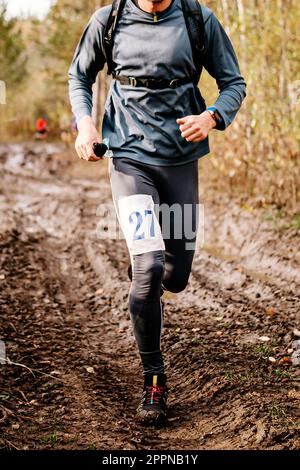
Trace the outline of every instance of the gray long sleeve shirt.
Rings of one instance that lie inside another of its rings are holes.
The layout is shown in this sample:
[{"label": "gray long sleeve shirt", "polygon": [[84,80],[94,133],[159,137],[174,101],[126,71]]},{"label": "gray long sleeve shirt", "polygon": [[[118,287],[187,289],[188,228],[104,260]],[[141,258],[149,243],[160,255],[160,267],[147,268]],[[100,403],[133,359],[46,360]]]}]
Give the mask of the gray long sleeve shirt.
[{"label": "gray long sleeve shirt", "polygon": [[[190,162],[203,156],[209,152],[208,138],[200,142],[187,142],[182,136],[176,118],[202,113],[207,107],[198,87],[191,82],[175,88],[150,89],[145,87],[120,84],[118,80],[112,79],[106,100],[102,126],[102,139],[107,138],[114,157],[125,157],[156,165],[178,165]],[[192,51],[181,6],[180,0],[174,0],[166,10],[157,13],[158,21],[154,22],[152,13],[145,12],[136,5],[133,0],[127,0],[114,36],[113,60],[117,65],[115,74],[138,77],[152,77],[172,79],[190,76],[194,70]],[[231,124],[246,95],[246,83],[241,75],[237,59],[231,43],[221,24],[209,8],[201,6],[203,13],[208,46],[203,66],[216,81],[219,89],[219,95],[214,105],[224,121],[216,127],[220,130],[224,130]],[[95,81],[98,72],[106,65],[103,44],[104,29],[111,9],[111,4],[97,10],[91,18],[79,42],[69,70],[69,94],[73,112],[78,122],[84,115],[91,115],[92,105],[92,85]]]}]

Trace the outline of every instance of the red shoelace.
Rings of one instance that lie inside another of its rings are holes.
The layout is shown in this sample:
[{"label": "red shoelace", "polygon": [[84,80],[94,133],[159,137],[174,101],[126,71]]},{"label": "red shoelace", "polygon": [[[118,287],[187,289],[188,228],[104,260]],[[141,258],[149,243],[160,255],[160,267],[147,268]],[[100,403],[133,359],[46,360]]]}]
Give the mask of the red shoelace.
[{"label": "red shoelace", "polygon": [[146,398],[145,400],[146,404],[158,404],[162,396],[166,389],[166,387],[164,386],[156,386],[150,385],[152,386],[146,386]]}]

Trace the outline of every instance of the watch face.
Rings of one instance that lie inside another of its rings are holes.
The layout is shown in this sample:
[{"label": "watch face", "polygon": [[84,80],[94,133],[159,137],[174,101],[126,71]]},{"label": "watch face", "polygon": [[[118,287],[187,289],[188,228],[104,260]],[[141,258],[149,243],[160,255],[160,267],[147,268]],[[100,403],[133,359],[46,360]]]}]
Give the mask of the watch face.
[{"label": "watch face", "polygon": [[215,111],[214,111],[210,109],[206,110],[211,114],[211,116],[214,120],[217,124],[218,122],[217,118],[215,114]]},{"label": "watch face", "polygon": [[221,117],[217,110],[215,110],[214,113],[215,116],[218,121],[221,121],[222,118]]}]

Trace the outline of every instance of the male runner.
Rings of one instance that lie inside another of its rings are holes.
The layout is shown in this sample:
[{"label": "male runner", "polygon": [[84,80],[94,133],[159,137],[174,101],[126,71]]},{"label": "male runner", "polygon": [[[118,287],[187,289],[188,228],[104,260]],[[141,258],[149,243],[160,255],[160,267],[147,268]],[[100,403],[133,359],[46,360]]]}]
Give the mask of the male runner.
[{"label": "male runner", "polygon": [[[164,421],[167,415],[167,381],[161,349],[161,338],[163,318],[161,295],[164,290],[177,293],[185,289],[189,278],[194,252],[197,225],[196,208],[198,201],[198,159],[209,152],[208,133],[213,128],[224,130],[230,125],[238,111],[246,94],[246,84],[240,73],[238,62],[230,40],[213,12],[202,5],[207,45],[203,59],[204,68],[215,78],[220,93],[213,107],[207,109],[198,87],[190,80],[195,70],[191,46],[183,13],[181,0],[127,0],[118,23],[114,38],[113,58],[116,66],[106,101],[101,136],[108,139],[113,155],[109,162],[109,172],[114,203],[130,254],[132,269],[129,297],[129,310],[143,368],[144,384],[141,402],[137,410],[137,418],[146,423],[156,424]],[[92,85],[106,61],[103,41],[104,29],[112,5],[108,5],[97,10],[91,18],[77,47],[69,72],[70,101],[77,120],[79,133],[75,145],[79,158],[90,161],[100,160],[93,152],[93,143],[102,141],[91,119],[92,97]],[[157,208],[159,204],[171,207],[175,204],[183,209],[186,204],[193,209],[188,222],[174,217],[169,235],[164,236]],[[169,83],[174,79],[181,79],[174,88]],[[181,236],[175,236],[180,224]],[[191,225],[186,235],[186,224]],[[147,78],[147,82],[137,80]],[[158,86],[157,79],[162,80]]]}]

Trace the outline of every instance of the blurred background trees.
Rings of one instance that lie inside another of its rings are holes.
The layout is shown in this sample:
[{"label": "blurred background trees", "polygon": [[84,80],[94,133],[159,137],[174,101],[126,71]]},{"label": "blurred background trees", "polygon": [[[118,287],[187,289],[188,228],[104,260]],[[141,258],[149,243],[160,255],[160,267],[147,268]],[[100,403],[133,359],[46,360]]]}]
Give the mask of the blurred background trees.
[{"label": "blurred background trees", "polygon": [[[300,43],[299,38],[300,4],[298,0],[209,0],[203,3],[215,12],[232,40],[238,56],[242,73],[247,83],[247,97],[237,118],[226,132],[211,132],[211,156],[200,163],[213,186],[232,192],[239,191],[256,198],[259,204],[275,204],[295,211],[299,210],[299,193],[300,189],[299,154],[300,134],[299,123],[300,89]],[[62,120],[67,121],[72,118],[68,97],[67,72],[77,43],[85,25],[95,9],[111,2],[104,0],[56,0],[45,20],[41,21],[31,18],[7,21],[4,5],[0,10],[0,80],[6,81],[8,97],[6,106],[0,105],[1,130],[2,138],[23,139],[32,135],[35,119],[42,113],[47,115],[51,123],[52,136],[58,135]],[[205,71],[199,84],[208,106],[212,104],[218,93],[214,80]],[[110,81],[105,69],[99,75],[98,97],[100,124],[106,95]]]},{"label": "blurred background trees", "polygon": [[21,82],[25,78],[26,72],[26,57],[24,53],[25,48],[25,44],[22,38],[21,32],[17,25],[17,21],[13,19],[9,20],[6,20],[6,8],[4,4],[0,6],[0,61],[1,79],[6,82],[9,81],[14,84]]},{"label": "blurred background trees", "polygon": [[[246,185],[247,192],[256,196],[262,202],[274,202],[280,207],[288,205],[295,210],[299,203],[300,179],[299,164],[300,130],[299,125],[300,93],[300,43],[299,39],[300,3],[296,0],[216,0],[207,2],[217,14],[234,44],[238,57],[242,73],[247,83],[247,97],[237,119],[224,135],[214,134],[214,150],[211,161],[214,170],[216,184],[220,185],[224,179],[228,188],[240,190]],[[213,83],[206,74],[202,78],[206,96],[210,105],[213,87]]]}]

